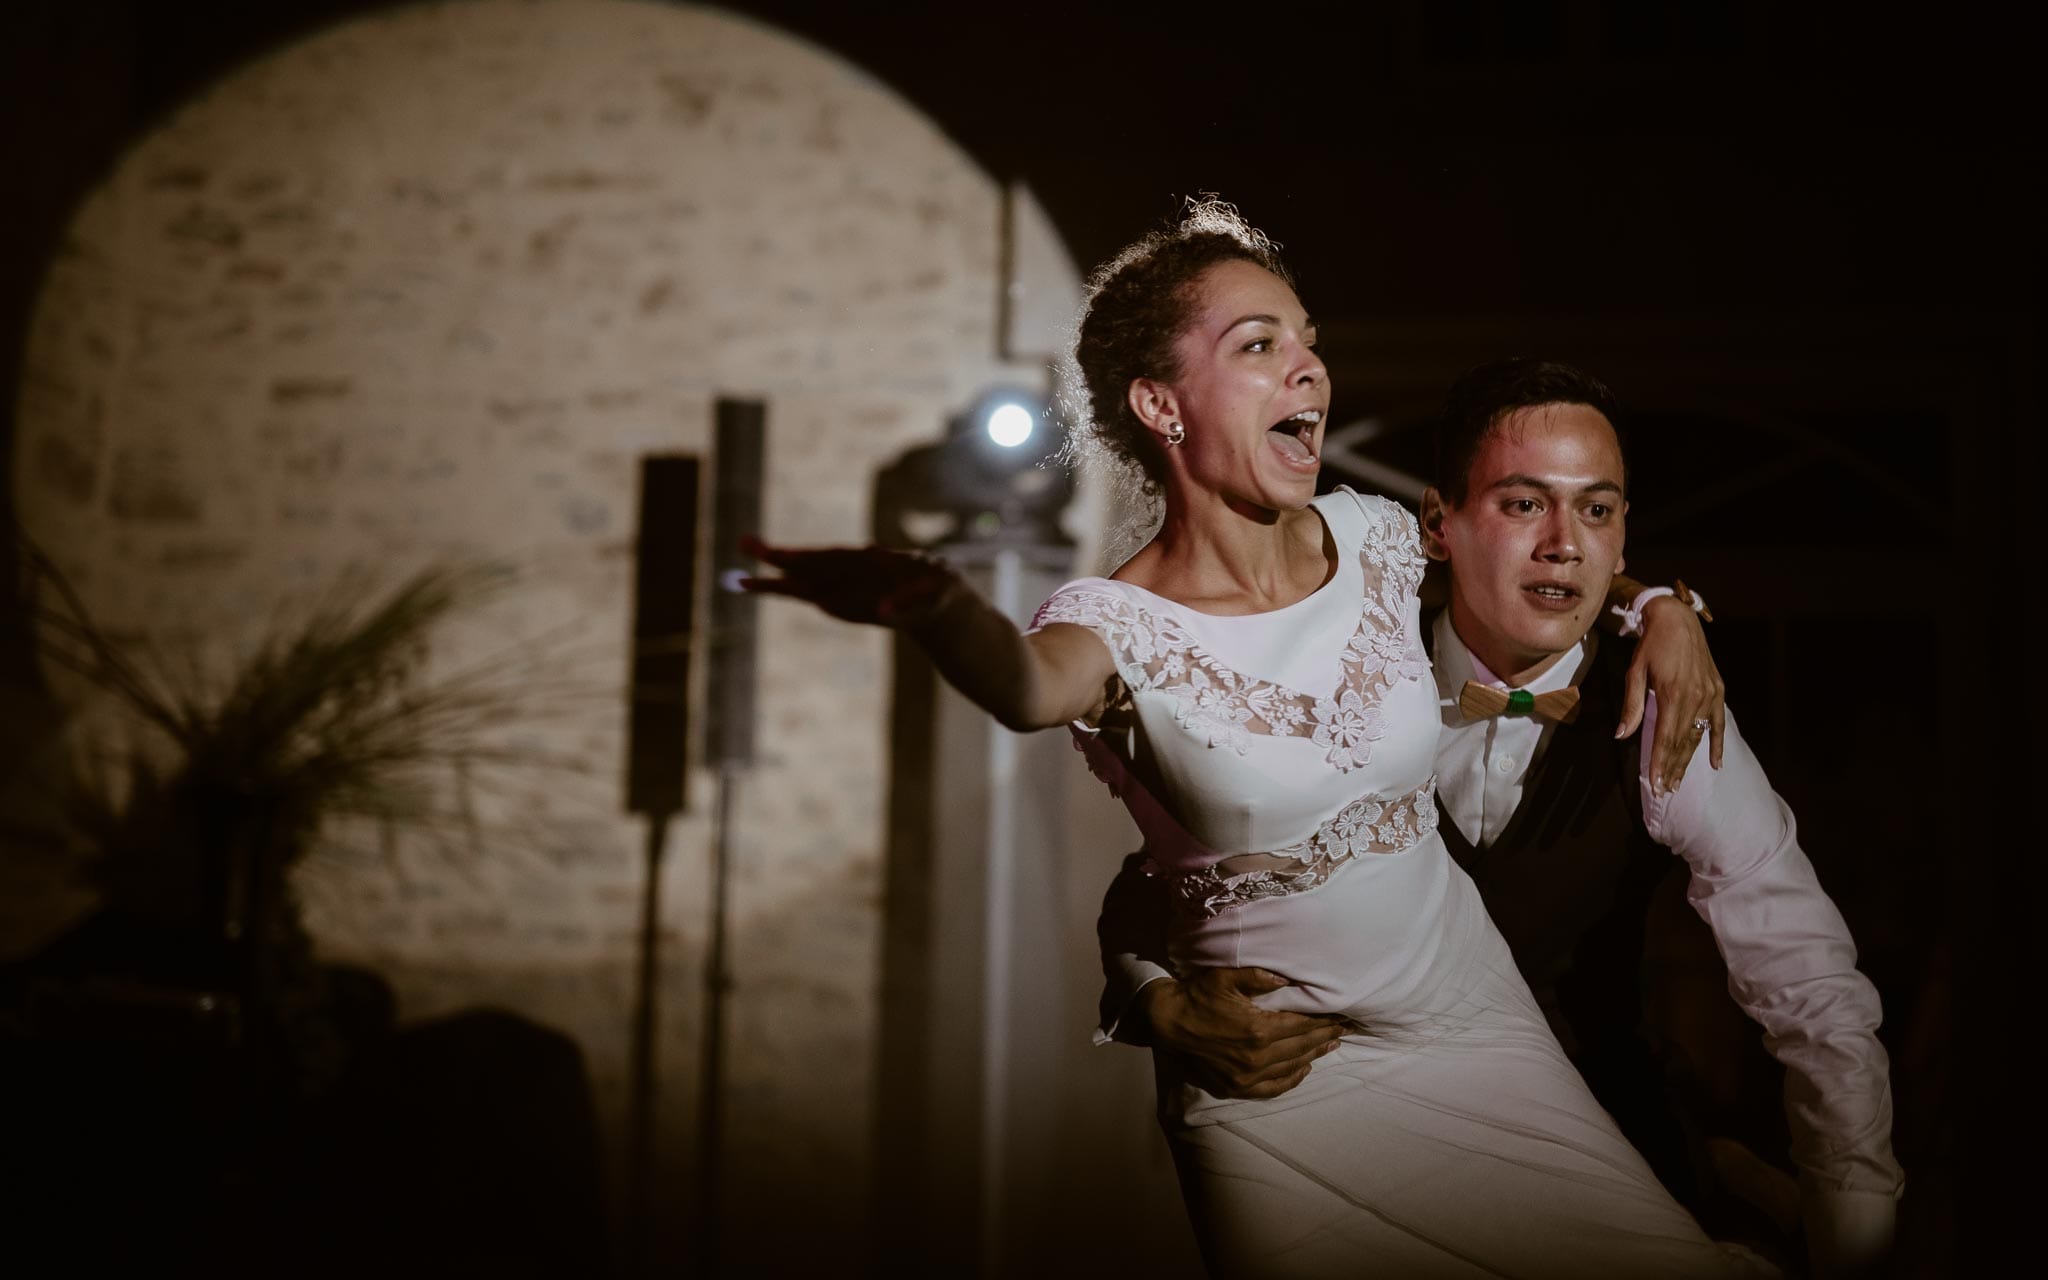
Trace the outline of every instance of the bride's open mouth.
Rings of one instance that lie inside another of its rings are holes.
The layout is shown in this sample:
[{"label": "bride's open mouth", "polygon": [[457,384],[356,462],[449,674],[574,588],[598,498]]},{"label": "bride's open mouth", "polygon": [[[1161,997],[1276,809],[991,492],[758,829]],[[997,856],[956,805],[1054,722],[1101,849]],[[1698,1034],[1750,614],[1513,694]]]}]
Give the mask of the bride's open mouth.
[{"label": "bride's open mouth", "polygon": [[1321,410],[1307,409],[1292,415],[1274,424],[1268,430],[1267,439],[1277,453],[1287,462],[1297,467],[1313,468],[1317,465],[1316,432],[1323,418]]}]

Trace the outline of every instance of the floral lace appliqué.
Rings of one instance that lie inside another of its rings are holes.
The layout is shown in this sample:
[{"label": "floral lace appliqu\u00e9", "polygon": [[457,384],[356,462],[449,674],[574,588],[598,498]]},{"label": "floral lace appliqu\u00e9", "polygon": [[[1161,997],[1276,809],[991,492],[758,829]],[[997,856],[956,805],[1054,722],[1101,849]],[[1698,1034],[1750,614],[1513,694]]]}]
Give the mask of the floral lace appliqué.
[{"label": "floral lace appliqu\u00e9", "polygon": [[1205,651],[1181,622],[1116,594],[1081,587],[1056,594],[1040,611],[1034,625],[1062,622],[1087,626],[1104,638],[1131,693],[1160,691],[1174,698],[1176,723],[1211,746],[1249,752],[1252,735],[1308,737],[1325,752],[1325,761],[1343,773],[1365,766],[1389,728],[1380,704],[1386,690],[1398,682],[1421,680],[1430,669],[1418,635],[1405,625],[1405,613],[1425,567],[1415,519],[1389,502],[1370,516],[1359,554],[1368,571],[1360,619],[1341,656],[1342,678],[1333,693],[1319,697],[1238,673]]},{"label": "floral lace appliqu\u00e9", "polygon": [[1434,778],[1418,790],[1391,800],[1367,796],[1347,806],[1306,839],[1268,853],[1236,855],[1195,872],[1166,872],[1177,909],[1198,918],[1208,918],[1251,901],[1303,892],[1325,883],[1342,864],[1362,855],[1401,852],[1433,833],[1438,825]]}]

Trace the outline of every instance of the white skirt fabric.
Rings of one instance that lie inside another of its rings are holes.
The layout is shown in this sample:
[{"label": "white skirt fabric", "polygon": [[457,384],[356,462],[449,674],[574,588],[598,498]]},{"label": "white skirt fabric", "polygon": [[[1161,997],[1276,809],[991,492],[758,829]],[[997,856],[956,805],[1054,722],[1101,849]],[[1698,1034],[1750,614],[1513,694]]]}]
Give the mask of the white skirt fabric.
[{"label": "white skirt fabric", "polygon": [[1298,983],[1266,998],[1269,1007],[1344,1015],[1358,1024],[1297,1088],[1276,1100],[1224,1100],[1186,1083],[1163,1080],[1160,1112],[1210,1269],[1221,1277],[1683,1277],[1757,1274],[1755,1255],[1714,1244],[1664,1189],[1592,1096],[1558,1045],[1470,881],[1433,834],[1400,853],[1359,857],[1313,891],[1253,901],[1196,924],[1174,941],[1180,965],[1266,967]]}]

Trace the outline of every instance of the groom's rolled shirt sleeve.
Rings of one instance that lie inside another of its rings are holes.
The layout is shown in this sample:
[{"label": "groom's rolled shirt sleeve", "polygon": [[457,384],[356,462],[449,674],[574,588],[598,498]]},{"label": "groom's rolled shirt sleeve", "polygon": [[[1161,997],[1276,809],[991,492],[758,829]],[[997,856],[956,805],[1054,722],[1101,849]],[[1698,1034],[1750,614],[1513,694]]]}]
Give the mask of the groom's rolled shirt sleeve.
[{"label": "groom's rolled shirt sleeve", "polygon": [[1144,873],[1145,855],[1141,852],[1129,855],[1106,893],[1096,927],[1105,980],[1094,1041],[1098,1046],[1120,1040],[1129,1043],[1144,1043],[1141,1037],[1133,1034],[1127,1018],[1132,1002],[1143,987],[1154,981],[1173,977],[1166,964],[1168,898],[1161,878]]},{"label": "groom's rolled shirt sleeve", "polygon": [[1849,1235],[1875,1247],[1878,1235],[1889,1239],[1893,1203],[1904,1183],[1891,1149],[1892,1111],[1887,1054],[1876,1036],[1882,1013],[1877,990],[1856,967],[1856,950],[1845,923],[1797,842],[1795,821],[1728,716],[1721,770],[1696,757],[1675,793],[1658,795],[1649,783],[1649,751],[1655,735],[1654,695],[1642,729],[1644,770],[1641,785],[1648,834],[1683,858],[1692,870],[1688,899],[1710,927],[1728,969],[1731,995],[1764,1032],[1766,1047],[1787,1070],[1786,1106],[1793,1137],[1792,1155],[1808,1197],[1828,1202],[1824,1213]]}]

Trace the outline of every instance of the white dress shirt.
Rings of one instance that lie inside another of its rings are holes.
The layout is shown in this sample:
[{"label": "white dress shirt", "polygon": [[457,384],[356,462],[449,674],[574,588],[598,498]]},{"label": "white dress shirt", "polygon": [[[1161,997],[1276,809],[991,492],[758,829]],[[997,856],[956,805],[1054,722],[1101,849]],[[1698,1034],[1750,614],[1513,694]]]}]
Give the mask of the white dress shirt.
[{"label": "white dress shirt", "polygon": [[[1442,724],[1436,755],[1439,795],[1448,814],[1471,845],[1488,848],[1505,827],[1521,801],[1524,785],[1554,732],[1552,722],[1531,716],[1509,714],[1467,721],[1458,707],[1458,694],[1467,680],[1502,689],[1507,687],[1457,639],[1446,609],[1437,615],[1434,631],[1434,671],[1440,696]],[[1574,687],[1590,666],[1597,638],[1589,634],[1537,677],[1520,686],[1534,695]]]}]

